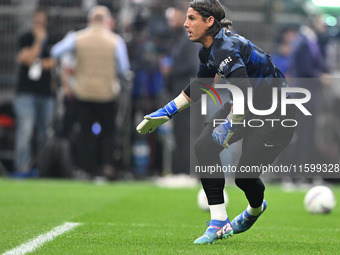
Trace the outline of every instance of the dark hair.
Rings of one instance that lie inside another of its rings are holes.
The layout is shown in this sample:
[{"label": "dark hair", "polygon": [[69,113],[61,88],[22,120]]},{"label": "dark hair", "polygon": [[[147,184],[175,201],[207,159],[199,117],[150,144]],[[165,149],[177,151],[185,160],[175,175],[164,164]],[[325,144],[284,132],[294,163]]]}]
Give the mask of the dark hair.
[{"label": "dark hair", "polygon": [[48,16],[48,10],[46,8],[40,7],[38,8],[34,11],[34,15],[37,14],[44,13],[42,14],[46,15],[47,18]]},{"label": "dark hair", "polygon": [[217,0],[192,0],[190,3],[190,7],[194,9],[196,11],[202,16],[205,21],[208,17],[213,16],[215,20],[214,23],[207,31],[208,34],[214,36],[223,28],[225,28],[230,29],[232,25],[232,22],[226,18],[226,15],[223,7],[219,1]]}]

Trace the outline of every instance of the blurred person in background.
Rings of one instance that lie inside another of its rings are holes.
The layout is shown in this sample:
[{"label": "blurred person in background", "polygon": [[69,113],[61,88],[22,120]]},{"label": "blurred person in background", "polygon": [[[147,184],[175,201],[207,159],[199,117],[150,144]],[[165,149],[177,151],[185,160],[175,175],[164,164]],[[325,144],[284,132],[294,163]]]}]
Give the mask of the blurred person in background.
[{"label": "blurred person in background", "polygon": [[[15,157],[14,162],[16,171],[11,175],[14,177],[23,177],[36,176],[38,173],[36,169],[32,170],[35,164],[34,156],[39,156],[39,152],[44,144],[45,137],[45,133],[53,118],[55,103],[55,95],[51,81],[51,70],[54,66],[54,61],[50,58],[49,51],[51,43],[47,30],[48,20],[48,14],[43,10],[37,10],[34,15],[33,19],[32,30],[22,35],[19,40],[19,46],[20,50],[17,57],[19,65],[19,69],[17,93],[14,104],[16,120]],[[36,141],[32,143],[33,137],[37,137]],[[35,128],[37,134],[34,136]],[[34,152],[32,148],[38,149]]]},{"label": "blurred person in background", "polygon": [[278,36],[276,49],[272,57],[273,60],[278,67],[283,73],[286,77],[287,78],[289,70],[293,48],[293,44],[295,41],[298,34],[298,27],[294,25],[288,25],[283,28],[280,32]]},{"label": "blurred person in background", "polygon": [[326,48],[324,44],[320,45],[319,40],[319,35],[324,36],[327,28],[325,23],[321,15],[318,15],[309,17],[309,21],[307,25],[302,25],[299,30],[299,34],[294,44],[293,49],[291,63],[289,70],[290,76],[293,78],[292,85],[298,87],[305,88],[311,92],[311,100],[306,105],[306,107],[313,115],[305,117],[300,114],[296,115],[299,122],[296,132],[296,139],[293,139],[294,143],[292,147],[293,162],[297,164],[310,163],[318,163],[319,157],[315,140],[316,132],[316,125],[321,109],[322,88],[326,85],[330,85],[329,69],[326,63],[327,63],[324,52]]},{"label": "blurred person in background", "polygon": [[[170,32],[172,41],[169,59],[170,64],[165,69],[163,65],[163,72],[165,76],[167,84],[167,89],[171,98],[175,97],[182,88],[186,86],[190,81],[190,79],[196,76],[199,64],[197,57],[199,50],[199,45],[192,45],[183,26],[186,18],[186,12],[190,3],[183,1],[178,1],[174,6],[167,9],[166,12],[167,23],[171,30]],[[182,173],[189,174],[190,162],[186,159],[190,158],[190,137],[188,134],[188,130],[190,130],[190,112],[186,111],[175,119],[173,125],[174,125],[175,147],[172,163],[172,173],[177,174]],[[193,61],[186,61],[190,59]]]},{"label": "blurred person in background", "polygon": [[79,167],[92,177],[99,176],[103,176],[109,179],[116,179],[116,174],[113,164],[113,152],[115,129],[116,100],[120,89],[120,76],[124,76],[130,68],[126,45],[123,39],[118,35],[112,32],[112,17],[108,8],[104,6],[95,6],[89,11],[87,28],[81,30],[71,34],[52,47],[52,53],[53,57],[58,58],[69,52],[75,53],[76,63],[74,72],[75,76],[75,84],[73,90],[74,95],[77,101],[77,111],[80,128],[75,147],[75,153]]},{"label": "blurred person in background", "polygon": [[[134,19],[129,28],[132,35],[131,40],[128,45],[132,69],[135,74],[133,82],[132,99],[132,116],[133,123],[137,125],[141,117],[147,113],[156,109],[166,101],[165,78],[161,70],[168,64],[167,58],[162,58],[170,47],[171,41],[171,34],[164,18],[164,9],[160,5],[155,3],[154,5],[151,4],[139,5],[135,11]],[[172,152],[174,145],[172,127],[171,125],[166,125],[152,136],[146,137],[138,134],[131,130],[132,142],[132,158],[131,163],[133,175],[137,178],[145,178],[152,175],[157,176],[171,172],[172,156]]]}]

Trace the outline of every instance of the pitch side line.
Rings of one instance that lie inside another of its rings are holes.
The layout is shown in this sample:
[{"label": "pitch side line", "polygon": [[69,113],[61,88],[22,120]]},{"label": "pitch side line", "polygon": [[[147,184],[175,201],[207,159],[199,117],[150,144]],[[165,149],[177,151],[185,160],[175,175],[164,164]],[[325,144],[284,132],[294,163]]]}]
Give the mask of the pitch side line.
[{"label": "pitch side line", "polygon": [[63,224],[54,228],[50,231],[44,234],[40,235],[32,240],[17,247],[2,254],[5,255],[23,255],[29,252],[32,252],[49,241],[51,241],[57,237],[57,236],[61,235],[70,230],[80,225],[82,223],[67,222]]}]

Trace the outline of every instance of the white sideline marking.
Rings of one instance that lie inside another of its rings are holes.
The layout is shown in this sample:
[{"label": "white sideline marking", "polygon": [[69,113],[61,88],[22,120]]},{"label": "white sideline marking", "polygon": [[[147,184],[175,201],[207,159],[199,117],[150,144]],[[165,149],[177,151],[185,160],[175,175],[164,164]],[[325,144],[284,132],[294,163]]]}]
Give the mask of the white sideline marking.
[{"label": "white sideline marking", "polygon": [[58,236],[63,234],[68,231],[76,227],[82,223],[79,223],[67,222],[63,224],[54,228],[50,231],[44,234],[40,235],[32,240],[17,247],[2,254],[5,255],[22,255],[35,250],[41,246],[45,243],[54,239]]}]

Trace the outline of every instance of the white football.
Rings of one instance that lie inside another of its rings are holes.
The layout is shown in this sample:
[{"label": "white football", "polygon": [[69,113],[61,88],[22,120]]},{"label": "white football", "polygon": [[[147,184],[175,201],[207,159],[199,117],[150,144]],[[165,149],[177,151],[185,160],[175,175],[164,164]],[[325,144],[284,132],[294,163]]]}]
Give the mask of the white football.
[{"label": "white football", "polygon": [[304,199],[304,204],[307,211],[311,213],[316,213],[320,214],[324,213],[330,213],[334,208],[336,204],[336,200],[334,195],[331,189],[325,186],[315,186],[308,191]]},{"label": "white football", "polygon": [[[198,193],[197,200],[198,205],[201,210],[205,211],[209,211],[209,207],[207,197],[203,188],[201,188]],[[229,201],[228,196],[225,190],[223,192],[224,194],[224,198],[226,207]]]}]

